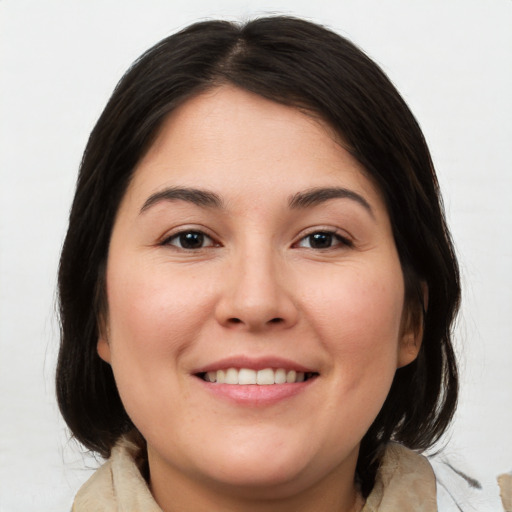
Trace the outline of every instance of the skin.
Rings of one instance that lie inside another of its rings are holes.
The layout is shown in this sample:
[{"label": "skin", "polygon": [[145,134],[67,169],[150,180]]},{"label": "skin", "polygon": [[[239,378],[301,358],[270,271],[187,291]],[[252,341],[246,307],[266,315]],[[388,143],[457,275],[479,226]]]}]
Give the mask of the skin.
[{"label": "skin", "polygon": [[[169,116],[152,146],[139,164],[120,207],[111,238],[107,269],[108,317],[97,347],[101,357],[111,364],[122,400],[133,422],[147,440],[151,491],[163,511],[311,511],[348,511],[358,509],[354,476],[360,440],[375,418],[388,393],[396,369],[414,360],[421,344],[415,326],[407,325],[402,272],[383,198],[355,159],[344,149],[324,123],[296,110],[227,85],[190,99]],[[295,395],[274,402],[238,401],[211,392],[211,387],[196,375],[197,370],[227,357],[280,357],[317,372]],[[306,206],[290,208],[290,199],[299,193],[325,187],[346,189],[364,199],[368,206],[353,197],[336,197]],[[189,200],[151,197],[170,187],[201,189],[217,195],[223,206],[201,205]],[[204,243],[193,249],[182,249],[178,232],[205,232]],[[326,248],[315,245],[312,233],[334,232]]]}]

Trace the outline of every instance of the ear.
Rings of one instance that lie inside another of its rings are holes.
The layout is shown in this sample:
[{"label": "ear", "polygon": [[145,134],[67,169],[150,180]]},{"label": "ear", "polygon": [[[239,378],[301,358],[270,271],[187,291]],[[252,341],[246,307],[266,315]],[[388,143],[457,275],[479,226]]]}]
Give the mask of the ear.
[{"label": "ear", "polygon": [[398,352],[397,364],[397,368],[400,368],[409,364],[414,361],[417,357],[421,346],[422,336],[417,336],[413,333],[403,334],[400,342]]},{"label": "ear", "polygon": [[428,303],[428,288],[425,282],[421,284],[423,298],[414,301],[410,300],[410,303],[405,305],[402,320],[401,331],[398,349],[397,360],[397,368],[408,365],[416,359],[421,348],[423,336],[423,328],[424,318]]},{"label": "ear", "polygon": [[111,354],[109,338],[109,328],[105,321],[100,320],[99,325],[99,333],[97,345],[97,352],[101,359],[106,362],[110,364],[111,362]]}]

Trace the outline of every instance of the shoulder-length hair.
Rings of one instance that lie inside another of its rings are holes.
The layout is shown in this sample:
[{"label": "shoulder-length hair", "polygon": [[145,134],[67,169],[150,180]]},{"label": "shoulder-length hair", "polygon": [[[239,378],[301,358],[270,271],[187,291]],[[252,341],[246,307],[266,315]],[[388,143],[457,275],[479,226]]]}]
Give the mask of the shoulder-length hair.
[{"label": "shoulder-length hair", "polygon": [[[101,318],[106,312],[105,269],[114,218],[135,168],[155,138],[165,117],[192,96],[227,83],[319,117],[336,131],[346,149],[361,163],[369,177],[376,183],[386,202],[404,275],[406,308],[422,324],[423,342],[416,361],[397,370],[389,395],[361,444],[357,470],[364,495],[371,490],[383,445],[394,439],[413,449],[424,449],[436,442],[448,426],[456,406],[458,385],[456,362],[451,342],[451,328],[460,300],[459,274],[455,254],[445,220],[438,184],[426,142],[415,118],[382,70],[352,43],[324,27],[291,17],[268,17],[239,25],[224,21],[203,21],[161,41],[138,59],[120,81],[91,134],[82,161],[59,268],[61,341],[56,380],[59,407],[74,436],[90,449],[107,457],[118,437],[134,428],[121,402],[110,366],[101,360],[96,350]],[[428,308],[424,303],[424,290],[428,288]]]}]

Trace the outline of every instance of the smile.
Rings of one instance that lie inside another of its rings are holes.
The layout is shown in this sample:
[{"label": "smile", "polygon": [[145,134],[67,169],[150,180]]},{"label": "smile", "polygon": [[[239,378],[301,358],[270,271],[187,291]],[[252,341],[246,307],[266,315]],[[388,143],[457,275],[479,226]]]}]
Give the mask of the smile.
[{"label": "smile", "polygon": [[200,377],[207,382],[220,384],[243,385],[261,385],[290,384],[303,382],[317,375],[315,372],[306,372],[291,370],[287,370],[283,368],[274,369],[272,368],[266,368],[259,370],[255,370],[247,368],[228,368],[214,371],[210,371],[199,374]]}]

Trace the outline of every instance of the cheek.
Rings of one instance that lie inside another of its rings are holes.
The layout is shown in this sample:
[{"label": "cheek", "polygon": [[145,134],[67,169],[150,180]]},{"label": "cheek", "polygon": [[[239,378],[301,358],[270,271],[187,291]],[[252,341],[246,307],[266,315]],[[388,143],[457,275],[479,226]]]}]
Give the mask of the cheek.
[{"label": "cheek", "polygon": [[398,338],[404,301],[404,289],[402,276],[399,269],[392,269],[386,272],[384,267],[382,272],[376,272],[374,268],[363,268],[354,269],[347,268],[337,274],[332,272],[324,278],[321,286],[318,277],[312,280],[317,284],[308,288],[304,293],[305,300],[315,311],[314,316],[330,329],[339,330],[340,334],[347,334],[347,343],[352,339],[355,344],[357,337],[356,332],[372,334],[377,330],[384,330],[383,337],[393,334],[394,339]]},{"label": "cheek", "polygon": [[208,305],[211,300],[211,291],[203,285],[200,289],[199,278],[189,274],[170,273],[164,265],[145,268],[143,264],[126,266],[119,263],[107,275],[107,288],[109,308],[109,322],[112,339],[113,356],[124,353],[124,357],[132,359],[135,364],[143,365],[147,361],[153,360],[163,362],[163,356],[173,356],[186,349],[185,343],[193,339],[208,317]]},{"label": "cheek", "polygon": [[332,356],[333,367],[344,379],[345,385],[355,387],[366,381],[370,387],[381,376],[383,380],[390,381],[396,369],[400,334],[404,292],[402,276],[400,268],[391,267],[388,272],[376,272],[371,269],[352,269],[337,275],[333,273],[323,286],[308,290],[308,309],[310,318],[320,336],[323,344]]},{"label": "cheek", "polygon": [[118,258],[107,275],[107,290],[109,305],[109,319],[111,364],[118,390],[126,411],[134,423],[146,435],[154,431],[157,424],[172,425],[173,417],[167,417],[173,409],[172,402],[175,398],[173,390],[182,388],[184,372],[180,365],[184,355],[190,350],[204,325],[208,323],[211,295],[204,285],[200,294],[195,284],[198,280],[189,274],[171,275],[167,266],[126,265]]}]

